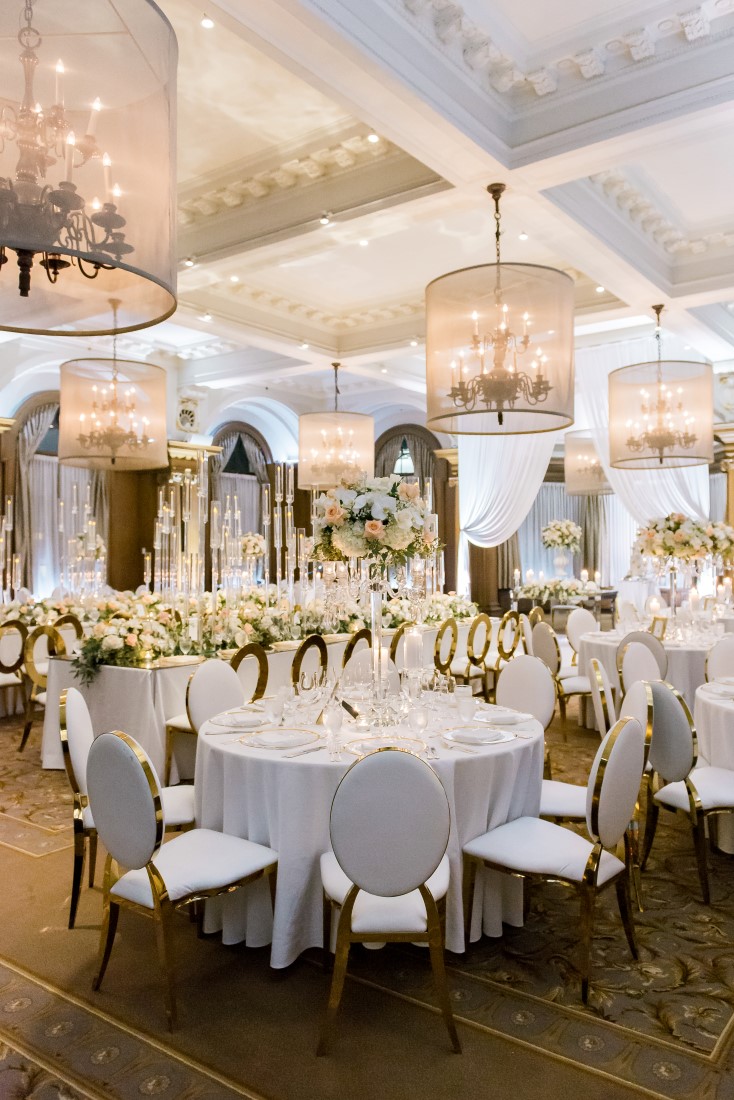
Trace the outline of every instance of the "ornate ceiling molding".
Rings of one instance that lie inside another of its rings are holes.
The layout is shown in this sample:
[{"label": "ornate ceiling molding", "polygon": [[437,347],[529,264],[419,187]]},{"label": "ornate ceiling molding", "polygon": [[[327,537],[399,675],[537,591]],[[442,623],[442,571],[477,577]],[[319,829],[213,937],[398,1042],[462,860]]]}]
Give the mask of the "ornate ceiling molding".
[{"label": "ornate ceiling molding", "polygon": [[394,147],[381,137],[376,143],[369,142],[366,134],[350,136],[336,143],[314,150],[307,155],[290,159],[276,167],[239,178],[182,199],[179,203],[178,212],[179,225],[187,227],[247,203],[268,198],[277,193],[308,186],[350,171],[361,164],[379,159],[394,151]]},{"label": "ornate ceiling molding", "polygon": [[633,225],[637,226],[643,233],[668,254],[676,256],[683,254],[699,255],[714,249],[724,247],[729,248],[734,247],[734,230],[727,232],[716,232],[693,238],[688,237],[646,197],[642,191],[636,187],[620,172],[611,170],[591,175],[590,180],[610,205],[621,211]]},{"label": "ornate ceiling molding", "polygon": [[226,288],[227,297],[232,300],[295,320],[333,333],[344,332],[412,317],[422,317],[424,310],[424,296],[410,300],[373,305],[342,313],[324,310],[309,304],[292,300],[270,291],[240,283],[235,286]]},{"label": "ornate ceiling molding", "polygon": [[457,59],[478,79],[502,95],[512,97],[517,108],[560,91],[570,91],[590,80],[614,76],[641,63],[658,61],[717,37],[729,36],[734,28],[731,14],[734,10],[734,0],[709,0],[681,14],[674,11],[664,17],[658,16],[642,27],[634,27],[566,54],[561,53],[541,66],[524,71],[517,61],[502,51],[485,30],[469,18],[461,6],[451,0],[390,0],[394,5],[408,12],[421,31]]}]

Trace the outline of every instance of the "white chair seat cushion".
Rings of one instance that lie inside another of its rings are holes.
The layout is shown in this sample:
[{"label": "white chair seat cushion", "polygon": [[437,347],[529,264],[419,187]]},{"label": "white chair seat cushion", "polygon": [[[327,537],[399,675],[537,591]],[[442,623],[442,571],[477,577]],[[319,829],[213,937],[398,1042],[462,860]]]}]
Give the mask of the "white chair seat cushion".
[{"label": "white chair seat cushion", "polygon": [[[359,933],[425,932],[427,927],[427,914],[418,889],[396,897],[383,897],[360,891],[356,898],[352,916],[352,932]],[[321,856],[321,874],[324,890],[327,896],[341,906],[353,885],[339,865],[333,852],[327,852]],[[445,854],[436,870],[425,884],[436,901],[440,899],[447,893],[449,882],[449,859]]]},{"label": "white chair seat cushion", "polygon": [[586,808],[587,790],[586,786],[580,786],[559,781],[549,780],[543,780],[541,790],[540,817],[560,817],[586,820]]},{"label": "white chair seat cushion", "polygon": [[193,733],[194,732],[187,714],[183,713],[166,720],[166,726],[176,730]]},{"label": "white chair seat cushion", "polygon": [[[692,771],[689,777],[699,796],[704,810],[720,807],[734,806],[734,770],[711,766],[703,766]],[[684,781],[667,784],[656,793],[655,800],[672,808],[688,811],[689,807],[688,793]]]},{"label": "white chair seat cushion", "polygon": [[17,687],[21,686],[21,681],[15,673],[0,673],[0,688],[13,687]]},{"label": "white chair seat cushion", "polygon": [[467,657],[463,658],[455,658],[452,662],[450,668],[452,676],[469,677],[469,678],[480,677],[483,675],[483,670],[475,665],[470,664]]},{"label": "white chair seat cushion", "polygon": [[44,691],[37,694],[34,698],[34,702],[39,704],[45,706],[47,701],[47,693],[48,692]]},{"label": "white chair seat cushion", "polygon": [[564,680],[570,678],[579,676],[579,671],[578,666],[569,664],[563,664],[557,675],[559,679]]},{"label": "white chair seat cushion", "polygon": [[[476,838],[464,846],[465,853],[514,871],[562,877],[574,882],[580,882],[592,847],[591,841],[562,826],[539,818],[521,817],[496,828]],[[613,854],[602,851],[597,882],[601,886],[624,869],[624,864]]]},{"label": "white chair seat cushion", "polygon": [[[193,785],[180,785],[163,788],[161,792],[166,827],[174,827],[191,823],[195,820],[195,802]],[[88,804],[83,810],[82,819],[85,828],[94,828],[94,823],[91,808]]]},{"label": "white chair seat cushion", "polygon": [[195,820],[195,811],[194,788],[192,784],[182,784],[161,789],[161,795],[166,826],[171,827],[191,823]]},{"label": "white chair seat cushion", "polygon": [[573,675],[563,679],[561,685],[564,694],[586,694],[591,692],[591,686],[588,676]]},{"label": "white chair seat cushion", "polygon": [[[187,896],[227,885],[262,870],[277,861],[277,853],[271,849],[234,836],[206,829],[196,829],[177,836],[162,845],[153,862],[163,878],[171,901],[175,902]],[[146,868],[127,871],[111,889],[111,894],[153,909],[153,899]]]}]

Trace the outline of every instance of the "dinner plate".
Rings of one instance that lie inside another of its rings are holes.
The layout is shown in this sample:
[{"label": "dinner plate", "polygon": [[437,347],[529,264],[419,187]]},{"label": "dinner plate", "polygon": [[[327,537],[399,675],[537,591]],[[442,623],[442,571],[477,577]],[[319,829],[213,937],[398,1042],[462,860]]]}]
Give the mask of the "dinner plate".
[{"label": "dinner plate", "polygon": [[242,740],[246,746],[267,749],[289,749],[304,746],[319,740],[319,734],[303,728],[290,728],[285,727],[279,728],[267,729],[257,732]]},{"label": "dinner plate", "polygon": [[460,727],[448,731],[443,734],[446,741],[470,745],[479,745],[500,743],[515,739],[511,732],[498,729],[481,729],[469,727]]},{"label": "dinner plate", "polygon": [[249,713],[242,711],[236,712],[226,712],[215,716],[210,719],[212,724],[230,729],[239,730],[245,730],[255,728],[264,724],[265,718],[262,713]]},{"label": "dinner plate", "polygon": [[363,738],[349,742],[344,746],[345,750],[359,757],[365,756],[385,748],[396,748],[413,753],[417,755],[423,753],[426,749],[426,743],[420,739],[396,736],[384,738],[383,737]]},{"label": "dinner plate", "polygon": [[497,705],[488,704],[478,711],[473,720],[495,724],[504,725],[511,725],[518,724],[529,721],[533,718],[533,714],[520,712]]},{"label": "dinner plate", "polygon": [[291,640],[289,641],[284,641],[272,642],[270,648],[274,651],[289,651],[298,649],[301,643],[299,640]]}]

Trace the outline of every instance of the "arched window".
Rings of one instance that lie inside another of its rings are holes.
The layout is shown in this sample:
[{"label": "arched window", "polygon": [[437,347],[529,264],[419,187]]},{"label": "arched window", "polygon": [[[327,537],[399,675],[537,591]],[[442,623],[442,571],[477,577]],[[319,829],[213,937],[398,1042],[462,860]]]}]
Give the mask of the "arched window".
[{"label": "arched window", "polygon": [[407,442],[407,438],[403,436],[399,452],[392,472],[397,475],[406,476],[411,476],[415,474],[415,466]]}]

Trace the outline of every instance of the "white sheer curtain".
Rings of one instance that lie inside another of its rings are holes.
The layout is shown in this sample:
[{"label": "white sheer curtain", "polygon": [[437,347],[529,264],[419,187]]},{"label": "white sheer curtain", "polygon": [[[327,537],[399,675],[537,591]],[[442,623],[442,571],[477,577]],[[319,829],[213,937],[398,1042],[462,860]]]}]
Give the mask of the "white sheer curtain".
[{"label": "white sheer curtain", "polygon": [[[676,511],[704,520],[709,517],[709,486],[708,469],[705,465],[654,470],[613,470],[609,464],[608,413],[608,375],[612,370],[635,363],[655,360],[657,354],[654,338],[645,338],[578,350],[576,356],[577,402],[579,397],[593,434],[598,454],[612,488],[639,525],[652,518]],[[677,354],[672,340],[665,340],[663,356],[669,343],[668,354]]]},{"label": "white sheer curtain", "polygon": [[236,501],[240,507],[242,533],[260,531],[261,489],[260,481],[253,475],[231,474],[219,474],[219,481],[222,507],[226,507],[226,499],[229,494],[231,498],[233,515]]},{"label": "white sheer curtain", "polygon": [[723,521],[725,518],[727,494],[727,475],[723,473],[710,474],[709,484],[710,488],[710,507],[709,518],[714,521]]},{"label": "white sheer curtain", "polygon": [[601,537],[601,555],[600,568],[602,585],[616,588],[629,571],[632,546],[637,534],[638,524],[628,511],[619,497],[614,494],[602,496]]},{"label": "white sheer curtain", "polygon": [[60,583],[60,567],[61,537],[58,532],[59,514],[59,500],[64,502],[66,538],[72,536],[72,512],[73,484],[77,484],[77,494],[80,510],[83,510],[87,489],[90,485],[93,512],[97,521],[97,531],[107,543],[106,501],[102,486],[105,476],[87,468],[60,466],[55,456],[35,455],[26,466],[30,505],[28,543],[31,548],[31,590],[37,598],[49,596]]},{"label": "white sheer curtain", "polygon": [[470,590],[469,544],[485,547],[498,546],[518,530],[531,507],[544,478],[558,433],[549,432],[534,435],[500,436],[458,436],[460,538],[458,550],[457,591],[467,595]]},{"label": "white sheer curtain", "polygon": [[[547,578],[556,575],[553,560],[558,551],[544,548],[541,541],[541,529],[553,519],[570,519],[577,523],[580,523],[580,497],[569,497],[566,493],[564,483],[545,483],[540,486],[537,496],[518,531],[520,557],[524,577],[528,569],[532,569],[536,576],[542,570]],[[569,570],[569,574],[578,575],[580,568],[580,555],[575,555],[572,559],[573,565]]]}]

